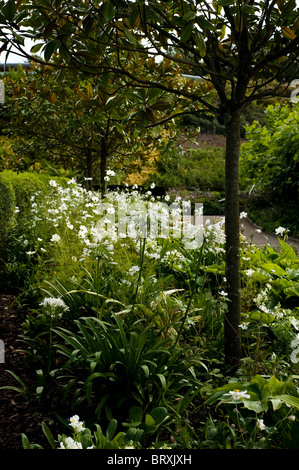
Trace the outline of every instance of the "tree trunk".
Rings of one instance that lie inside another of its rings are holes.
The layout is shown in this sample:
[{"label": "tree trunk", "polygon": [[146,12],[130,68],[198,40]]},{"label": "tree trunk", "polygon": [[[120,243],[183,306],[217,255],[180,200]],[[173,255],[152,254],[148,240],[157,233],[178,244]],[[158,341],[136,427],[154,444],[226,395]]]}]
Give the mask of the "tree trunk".
[{"label": "tree trunk", "polygon": [[224,322],[225,360],[225,366],[234,368],[240,363],[241,357],[240,309],[241,284],[240,277],[240,244],[239,235],[240,231],[239,224],[239,163],[240,141],[240,120],[241,110],[231,112],[230,118],[226,125],[226,152],[225,175],[226,196],[225,221],[226,245],[226,272],[228,303],[228,310],[226,314]]},{"label": "tree trunk", "polygon": [[101,193],[103,198],[106,192],[106,181],[105,179],[107,171],[107,155],[108,151],[107,142],[105,136],[101,138],[101,152],[100,157],[101,155],[100,170],[100,179]]},{"label": "tree trunk", "polygon": [[87,183],[87,187],[89,190],[93,190],[93,170],[92,151],[90,147],[86,152],[86,160],[87,178],[88,178]]}]

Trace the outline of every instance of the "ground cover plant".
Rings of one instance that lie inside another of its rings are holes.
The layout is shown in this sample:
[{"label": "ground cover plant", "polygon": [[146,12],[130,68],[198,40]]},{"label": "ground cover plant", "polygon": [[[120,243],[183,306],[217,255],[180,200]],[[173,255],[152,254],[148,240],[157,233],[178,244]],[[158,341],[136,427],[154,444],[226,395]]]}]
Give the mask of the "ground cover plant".
[{"label": "ground cover plant", "polygon": [[[149,192],[142,195],[138,192],[108,192],[104,200],[99,193],[85,189],[73,179],[60,183],[59,179],[49,179],[45,191],[32,191],[24,222],[12,226],[8,254],[18,253],[15,262],[26,257],[27,281],[20,287],[17,302],[27,305],[28,312],[20,330],[19,344],[24,353],[24,367],[29,376],[36,376],[37,387],[27,389],[26,382],[11,372],[11,386],[34,402],[49,401],[54,390],[61,398],[63,409],[56,418],[66,429],[57,435],[45,421],[39,432],[44,433],[50,448],[178,448],[182,449],[265,448],[298,448],[299,261],[297,255],[287,242],[287,228],[280,227],[280,250],[267,245],[261,250],[241,236],[242,302],[240,330],[242,334],[243,358],[238,369],[225,369],[223,323],[228,307],[225,273],[225,236],[222,220],[210,225],[188,226],[188,232],[178,231],[178,237],[172,236],[182,213],[190,207],[189,201],[171,201],[169,196],[154,199]],[[139,234],[144,228],[140,214],[145,207],[154,227],[144,238]],[[163,216],[167,219],[170,201],[172,206],[174,217],[170,233],[164,231]],[[28,440],[25,428],[21,437],[24,448],[38,448],[42,444]],[[6,259],[4,265],[9,276],[10,262]],[[22,221],[22,209],[16,214]],[[123,209],[129,210],[123,220]],[[123,233],[125,219],[127,233]]]}]

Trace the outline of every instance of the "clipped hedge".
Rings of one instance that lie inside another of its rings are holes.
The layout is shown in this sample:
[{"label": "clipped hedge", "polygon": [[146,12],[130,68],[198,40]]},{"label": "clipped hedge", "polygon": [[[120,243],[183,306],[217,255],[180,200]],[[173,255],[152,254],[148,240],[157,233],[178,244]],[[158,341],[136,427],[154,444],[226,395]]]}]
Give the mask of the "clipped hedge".
[{"label": "clipped hedge", "polygon": [[4,249],[8,236],[16,227],[22,227],[22,221],[28,216],[28,212],[31,206],[31,196],[38,191],[45,193],[49,191],[49,182],[52,178],[61,182],[62,178],[54,178],[46,174],[31,173],[31,172],[18,173],[11,170],[6,170],[0,173],[0,253]]}]

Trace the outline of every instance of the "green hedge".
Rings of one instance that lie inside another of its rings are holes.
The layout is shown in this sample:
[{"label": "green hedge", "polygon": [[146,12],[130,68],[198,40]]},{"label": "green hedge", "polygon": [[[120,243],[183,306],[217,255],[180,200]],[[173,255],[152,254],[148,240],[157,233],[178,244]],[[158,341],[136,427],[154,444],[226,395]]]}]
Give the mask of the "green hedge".
[{"label": "green hedge", "polygon": [[31,206],[31,196],[38,191],[45,192],[45,193],[49,191],[49,182],[52,178],[61,182],[66,179],[54,178],[45,174],[40,174],[28,172],[18,173],[10,170],[6,170],[0,173],[0,252],[4,249],[9,234],[16,228],[21,229],[23,220],[28,216],[28,212]]}]

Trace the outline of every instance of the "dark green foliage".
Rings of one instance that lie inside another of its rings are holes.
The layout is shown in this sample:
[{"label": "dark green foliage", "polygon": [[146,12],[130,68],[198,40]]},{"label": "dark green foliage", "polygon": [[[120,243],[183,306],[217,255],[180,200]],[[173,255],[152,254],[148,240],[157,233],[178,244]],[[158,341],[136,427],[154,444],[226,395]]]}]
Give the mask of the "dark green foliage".
[{"label": "dark green foliage", "polygon": [[299,113],[298,106],[288,104],[283,106],[279,105],[268,107],[265,113],[266,124],[262,126],[256,121],[252,126],[247,128],[247,136],[248,142],[241,147],[241,179],[248,189],[253,189],[252,197],[249,201],[249,209],[251,217],[266,230],[271,231],[281,225],[289,229],[291,235],[298,236],[299,232],[298,215],[299,189],[299,140],[298,135]]},{"label": "dark green foliage", "polygon": [[170,339],[162,338],[151,326],[140,330],[128,330],[121,320],[116,316],[109,322],[102,322],[98,319],[90,317],[75,321],[79,333],[61,328],[55,329],[56,334],[60,337],[57,341],[55,347],[65,360],[60,371],[61,378],[69,378],[64,391],[65,399],[71,392],[72,398],[72,405],[74,409],[83,401],[87,401],[88,405],[92,405],[97,417],[105,411],[107,416],[113,416],[124,413],[131,406],[136,405],[146,409],[150,406],[160,406],[173,407],[176,400],[181,399],[188,390],[199,391],[200,382],[195,376],[193,368],[196,363],[195,356],[187,356],[187,350],[179,349],[172,349]]},{"label": "dark green foliage", "polygon": [[159,162],[159,172],[154,175],[152,179],[157,185],[169,188],[178,188],[208,190],[224,191],[224,168],[225,156],[224,149],[217,147],[203,149],[191,149],[185,152],[174,152],[168,157]]}]

